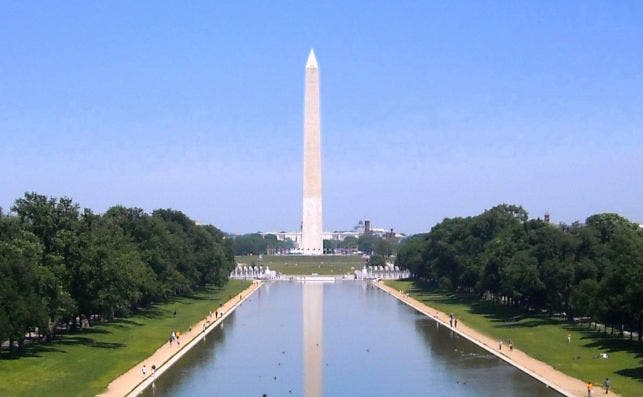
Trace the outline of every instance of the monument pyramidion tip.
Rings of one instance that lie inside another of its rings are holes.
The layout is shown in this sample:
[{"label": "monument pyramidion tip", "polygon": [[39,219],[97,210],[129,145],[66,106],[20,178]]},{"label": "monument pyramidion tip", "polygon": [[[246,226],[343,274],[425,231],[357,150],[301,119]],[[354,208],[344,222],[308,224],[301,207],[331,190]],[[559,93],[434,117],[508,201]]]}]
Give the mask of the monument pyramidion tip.
[{"label": "monument pyramidion tip", "polygon": [[306,68],[318,68],[318,66],[315,54],[313,49],[311,48],[307,61],[306,66]]}]

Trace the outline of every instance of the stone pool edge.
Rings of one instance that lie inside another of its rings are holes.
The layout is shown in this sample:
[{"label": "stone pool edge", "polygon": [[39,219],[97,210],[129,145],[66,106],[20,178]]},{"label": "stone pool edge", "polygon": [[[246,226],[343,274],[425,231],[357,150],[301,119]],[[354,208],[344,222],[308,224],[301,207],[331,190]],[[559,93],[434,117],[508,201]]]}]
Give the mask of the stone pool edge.
[{"label": "stone pool edge", "polygon": [[[124,395],[129,397],[138,396],[175,363],[181,359],[184,355],[200,342],[202,341],[202,338],[211,332],[221,323],[238,307],[256,291],[263,285],[263,282],[257,280],[239,294],[227,301],[221,308],[225,308],[221,317],[207,325],[205,330],[200,332],[196,335],[179,350],[158,366],[156,372],[143,379],[128,390]],[[194,328],[202,326],[203,320],[195,324]],[[134,367],[138,368],[140,364]]]},{"label": "stone pool edge", "polygon": [[[447,316],[446,314],[396,290],[389,286],[373,280],[372,284],[401,302],[406,304],[415,310],[430,318],[444,326],[490,353],[544,384],[548,387],[555,390],[564,396],[571,397],[579,395],[584,395],[581,391],[577,392],[568,390],[554,381],[543,376],[517,362],[517,361],[493,348],[488,344],[469,335],[464,333],[461,329],[450,327],[448,323],[439,318],[435,318],[432,313],[438,312],[442,316]],[[527,356],[532,360],[536,361],[542,365],[550,367],[552,371],[555,371],[562,376],[574,381],[579,382],[584,386],[584,383],[577,379],[556,370],[548,364],[535,359],[533,357]]]}]

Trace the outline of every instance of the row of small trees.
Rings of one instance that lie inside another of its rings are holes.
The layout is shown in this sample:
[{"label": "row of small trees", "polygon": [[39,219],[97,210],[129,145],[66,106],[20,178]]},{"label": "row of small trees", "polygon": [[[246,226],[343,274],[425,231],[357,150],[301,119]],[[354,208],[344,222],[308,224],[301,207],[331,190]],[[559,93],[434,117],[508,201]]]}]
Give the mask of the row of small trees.
[{"label": "row of small trees", "polygon": [[272,234],[251,233],[247,234],[233,236],[233,243],[235,255],[256,255],[272,253],[286,253],[295,246],[294,245],[293,241],[288,239],[284,241],[278,240],[276,235]]},{"label": "row of small trees", "polygon": [[50,198],[32,192],[15,201],[8,215],[0,210],[0,341],[16,341],[21,345],[27,332],[37,328],[46,338],[51,338],[59,325],[71,323],[74,327],[78,318],[88,319],[100,316],[112,317],[126,315],[140,307],[178,295],[186,294],[209,283],[222,285],[234,266],[232,243],[216,227],[198,225],[181,212],[169,209],[161,209],[149,214],[138,208],[113,207],[101,215],[80,207],[69,198]]},{"label": "row of small trees", "polygon": [[[323,240],[324,253],[331,254],[341,250],[355,251],[360,251],[364,253],[384,256],[387,258],[395,254],[398,243],[396,239],[386,239],[370,234],[365,234],[358,237],[350,236],[341,241],[333,240]],[[235,255],[254,255],[276,253],[287,253],[296,246],[291,239],[282,240],[278,240],[276,235],[270,234],[251,233],[247,234],[233,236],[233,243]]]},{"label": "row of small trees", "polygon": [[532,310],[543,310],[553,313],[564,313],[569,317],[590,317],[597,321],[638,332],[640,341],[643,309],[643,232],[639,226],[616,214],[599,214],[588,217],[584,224],[576,223],[570,226],[555,226],[540,220],[529,219],[526,211],[519,206],[499,205],[477,216],[446,219],[431,229],[429,233],[412,236],[401,245],[395,264],[409,269],[417,277],[431,282],[443,289],[477,294],[483,297],[500,300]]}]

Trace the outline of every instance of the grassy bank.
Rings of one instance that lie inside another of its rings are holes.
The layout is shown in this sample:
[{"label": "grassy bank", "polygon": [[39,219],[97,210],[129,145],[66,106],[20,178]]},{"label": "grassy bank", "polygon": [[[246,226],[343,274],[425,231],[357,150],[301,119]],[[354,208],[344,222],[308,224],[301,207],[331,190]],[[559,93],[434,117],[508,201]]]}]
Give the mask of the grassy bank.
[{"label": "grassy bank", "polygon": [[168,304],[157,305],[134,316],[95,326],[88,330],[63,336],[54,343],[29,346],[22,355],[12,357],[7,354],[0,355],[0,396],[93,396],[106,388],[109,382],[151,354],[166,342],[172,330],[185,331],[191,325],[204,318],[208,313],[247,287],[250,282],[231,280],[223,287],[219,289],[212,287],[188,297],[177,298]]},{"label": "grassy bank", "polygon": [[[267,266],[271,269],[283,274],[294,275],[308,275],[315,273],[325,275],[340,275],[350,273],[356,269],[362,269],[366,261],[359,255],[335,256],[267,256],[264,255],[261,260],[261,265]],[[248,265],[260,263],[257,256],[236,256],[236,263]]]},{"label": "grassy bank", "polygon": [[[409,281],[387,281],[386,284],[396,289],[409,292],[412,297],[430,306],[447,313],[454,313],[460,321],[496,339],[512,340],[515,346],[531,356],[548,364],[562,372],[584,381],[590,380],[596,385],[601,385],[606,377],[610,378],[614,391],[625,396],[643,396],[643,348],[638,342],[611,338],[585,326],[581,326],[561,320],[534,314],[529,314],[495,303],[482,301],[471,297],[444,293],[415,284]],[[607,353],[609,358],[605,360],[597,357],[602,353]],[[571,334],[571,344],[567,340],[567,334]]]}]

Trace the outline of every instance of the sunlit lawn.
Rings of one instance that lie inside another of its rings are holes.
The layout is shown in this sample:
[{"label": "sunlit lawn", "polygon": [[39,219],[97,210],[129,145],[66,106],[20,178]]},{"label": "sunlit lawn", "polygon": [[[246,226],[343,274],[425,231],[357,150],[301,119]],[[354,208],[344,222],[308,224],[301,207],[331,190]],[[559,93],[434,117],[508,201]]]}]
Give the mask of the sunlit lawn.
[{"label": "sunlit lawn", "polygon": [[95,326],[91,329],[63,336],[56,343],[35,345],[26,348],[24,354],[12,357],[5,352],[0,357],[0,396],[93,396],[106,388],[109,382],[154,352],[157,348],[166,343],[172,330],[185,331],[191,325],[204,318],[208,313],[248,286],[249,282],[232,280],[220,289],[211,288],[194,294],[190,297],[176,299],[170,303],[155,306],[134,316]]},{"label": "sunlit lawn", "polygon": [[[567,374],[584,381],[590,380],[596,385],[601,385],[606,377],[610,378],[614,391],[625,396],[639,397],[643,395],[643,348],[639,342],[609,337],[586,326],[581,326],[544,315],[528,314],[495,303],[483,301],[470,297],[442,293],[432,289],[422,288],[410,281],[388,281],[385,283],[398,290],[408,291],[411,296],[441,311],[455,314],[459,321],[496,339],[511,340],[517,348]],[[598,358],[600,353],[607,353],[609,358],[605,359]],[[571,333],[572,343],[568,344],[567,337]]]},{"label": "sunlit lawn", "polygon": [[[267,266],[271,269],[283,274],[294,275],[308,275],[315,273],[322,275],[341,275],[354,272],[352,270],[361,269],[367,261],[359,255],[333,256],[266,256],[264,255],[261,260],[261,265]],[[248,265],[260,263],[257,256],[236,256],[237,263]]]}]

